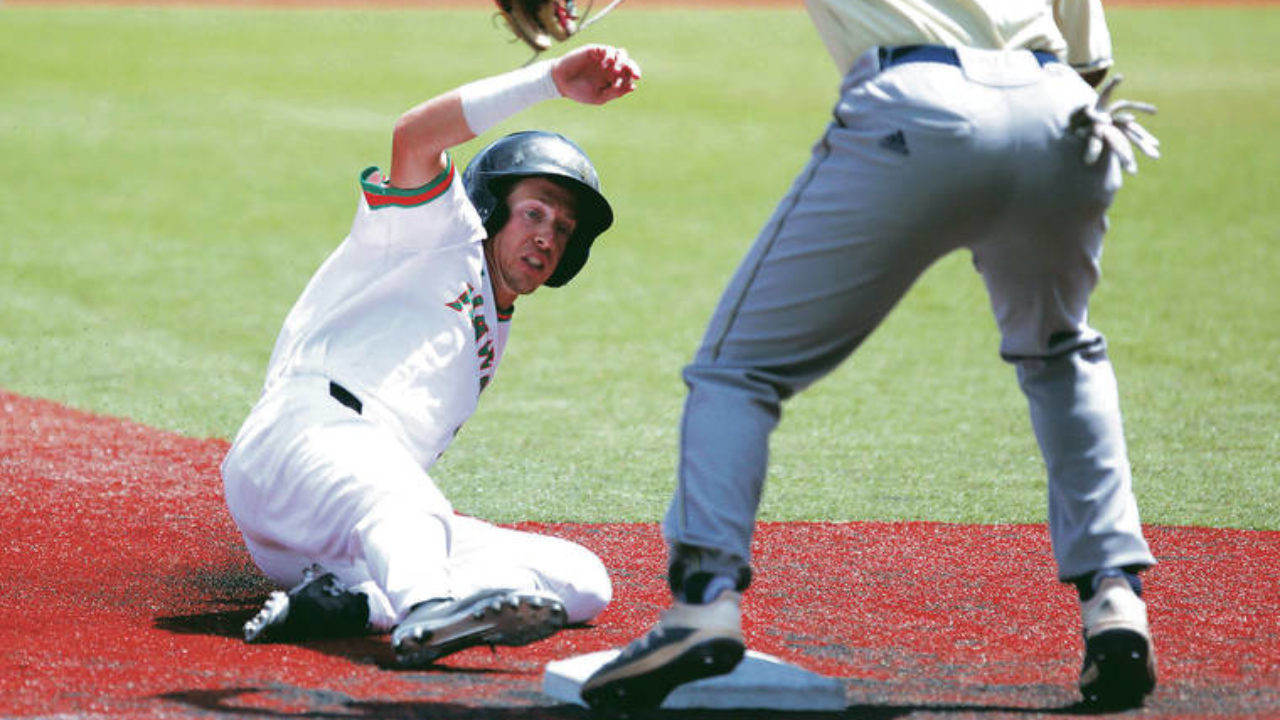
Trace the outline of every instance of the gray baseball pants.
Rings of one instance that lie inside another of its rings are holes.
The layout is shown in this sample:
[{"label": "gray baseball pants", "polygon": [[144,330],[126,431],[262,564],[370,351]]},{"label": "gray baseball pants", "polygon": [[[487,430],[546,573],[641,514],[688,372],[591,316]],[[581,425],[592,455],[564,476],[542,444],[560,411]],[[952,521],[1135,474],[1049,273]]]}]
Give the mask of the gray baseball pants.
[{"label": "gray baseball pants", "polygon": [[1107,210],[1122,181],[1117,160],[1106,155],[1095,167],[1083,164],[1083,142],[1065,132],[1071,111],[1095,99],[1094,91],[1063,63],[1042,63],[1030,52],[960,51],[955,62],[908,62],[884,67],[875,49],[862,56],[845,78],[831,124],[812,149],[812,157],[774,212],[723,293],[695,357],[683,372],[688,391],[681,428],[678,485],[664,522],[664,534],[676,553],[699,558],[696,567],[732,577],[746,564],[765,478],[770,434],[779,421],[782,402],[834,369],[867,338],[926,269],[945,254],[966,247],[984,281],[1001,335],[1001,356],[1015,367],[1047,469],[1049,527],[1060,578],[1067,579],[1106,567],[1155,564],[1142,533],[1131,482],[1114,375],[1102,336],[1087,324],[1088,299],[1097,282]]}]

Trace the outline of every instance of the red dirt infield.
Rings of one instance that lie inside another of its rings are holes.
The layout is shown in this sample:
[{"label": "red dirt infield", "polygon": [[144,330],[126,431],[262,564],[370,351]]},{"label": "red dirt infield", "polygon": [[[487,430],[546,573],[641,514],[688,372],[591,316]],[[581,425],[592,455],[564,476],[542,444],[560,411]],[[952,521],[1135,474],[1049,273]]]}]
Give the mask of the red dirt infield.
[{"label": "red dirt infield", "polygon": [[[548,661],[623,644],[647,628],[667,601],[661,571],[663,552],[657,525],[521,524],[526,529],[569,537],[600,553],[615,579],[615,601],[590,627],[574,628],[527,648],[465,651],[429,671],[396,671],[386,637],[251,647],[238,639],[239,628],[271,588],[258,576],[222,503],[218,467],[226,442],[193,439],[0,391],[0,525],[5,551],[0,559],[3,667],[0,683],[0,717],[582,718],[586,712],[540,694],[542,668]],[[746,630],[749,646],[845,681],[849,704],[847,712],[806,717],[1028,717],[1079,713],[1074,685],[1080,649],[1075,603],[1069,589],[1055,582],[1045,529],[1036,525],[968,526],[945,523],[763,523],[756,542],[757,580],[746,596]],[[1160,718],[1280,717],[1280,532],[1153,526],[1147,531],[1161,564],[1145,575],[1161,671],[1161,684],[1140,716]],[[780,713],[699,713],[698,717],[783,717]]]}]

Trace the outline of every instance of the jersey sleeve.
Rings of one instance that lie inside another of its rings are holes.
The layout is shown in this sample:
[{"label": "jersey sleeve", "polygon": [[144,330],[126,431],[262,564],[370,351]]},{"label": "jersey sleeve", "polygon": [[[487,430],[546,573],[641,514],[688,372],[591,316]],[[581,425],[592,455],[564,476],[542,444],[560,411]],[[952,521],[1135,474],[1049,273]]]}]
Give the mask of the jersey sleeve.
[{"label": "jersey sleeve", "polygon": [[367,247],[391,251],[426,251],[479,241],[484,237],[483,225],[463,187],[451,157],[447,166],[437,177],[421,187],[409,189],[397,188],[388,184],[378,167],[368,167],[360,175],[361,199],[350,235],[351,242]]},{"label": "jersey sleeve", "polygon": [[1111,38],[1106,22],[1101,0],[1054,0],[1054,18],[1068,44],[1067,62],[1079,72],[1103,70],[1113,65]]}]

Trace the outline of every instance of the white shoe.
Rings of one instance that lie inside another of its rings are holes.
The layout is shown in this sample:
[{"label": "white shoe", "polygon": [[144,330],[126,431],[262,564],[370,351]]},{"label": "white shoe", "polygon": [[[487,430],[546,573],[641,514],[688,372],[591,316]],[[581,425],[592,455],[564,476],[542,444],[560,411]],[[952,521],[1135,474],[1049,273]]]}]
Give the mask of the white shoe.
[{"label": "white shoe", "polygon": [[580,695],[592,709],[631,710],[657,708],[678,685],[731,672],[741,660],[745,651],[740,619],[740,593],[725,590],[711,603],[694,605],[677,602],[663,614],[660,620],[648,633],[624,648],[618,656],[604,665],[584,682]]},{"label": "white shoe", "polygon": [[1145,602],[1134,592],[1124,575],[1109,575],[1101,578],[1092,597],[1081,604],[1084,629],[1085,653],[1079,684],[1085,701],[1090,704],[1116,708],[1141,706],[1144,697],[1156,686],[1156,661],[1149,628]]}]

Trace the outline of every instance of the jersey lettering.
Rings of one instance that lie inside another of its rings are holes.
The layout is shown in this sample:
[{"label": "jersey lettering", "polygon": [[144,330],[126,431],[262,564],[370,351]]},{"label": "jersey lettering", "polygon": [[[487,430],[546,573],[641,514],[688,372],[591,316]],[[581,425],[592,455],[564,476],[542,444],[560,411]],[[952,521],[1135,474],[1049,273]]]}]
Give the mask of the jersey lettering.
[{"label": "jersey lettering", "polygon": [[476,311],[484,305],[483,295],[475,294],[471,317],[472,324],[475,331],[475,338],[478,343],[489,331],[483,312]]},{"label": "jersey lettering", "polygon": [[483,295],[476,290],[469,282],[463,291],[452,301],[446,303],[447,307],[461,313],[466,313],[473,329],[476,343],[478,347],[477,356],[480,361],[479,369],[482,373],[490,371],[479,378],[479,388],[482,392],[491,379],[491,372],[494,368],[495,356],[493,341],[488,340],[481,344],[481,340],[488,336],[490,331],[482,309],[485,302]]},{"label": "jersey lettering", "polygon": [[447,307],[460,312],[469,306],[471,302],[471,294],[474,289],[470,284],[467,284],[466,289],[454,300],[446,304]]}]

